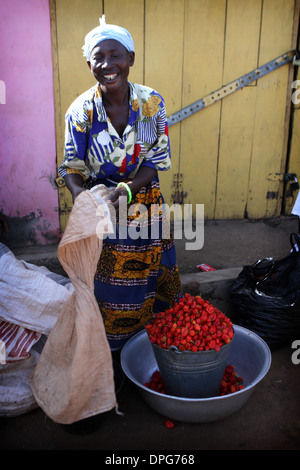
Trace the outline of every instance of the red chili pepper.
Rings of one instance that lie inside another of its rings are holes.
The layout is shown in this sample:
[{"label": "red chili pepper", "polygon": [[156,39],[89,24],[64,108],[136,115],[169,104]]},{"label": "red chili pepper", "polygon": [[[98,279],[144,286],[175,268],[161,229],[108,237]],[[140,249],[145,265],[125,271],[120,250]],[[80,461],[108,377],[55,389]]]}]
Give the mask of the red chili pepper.
[{"label": "red chili pepper", "polygon": [[169,420],[166,420],[165,423],[165,427],[169,428],[171,428],[169,429],[174,428],[175,425],[174,425],[173,421]]}]

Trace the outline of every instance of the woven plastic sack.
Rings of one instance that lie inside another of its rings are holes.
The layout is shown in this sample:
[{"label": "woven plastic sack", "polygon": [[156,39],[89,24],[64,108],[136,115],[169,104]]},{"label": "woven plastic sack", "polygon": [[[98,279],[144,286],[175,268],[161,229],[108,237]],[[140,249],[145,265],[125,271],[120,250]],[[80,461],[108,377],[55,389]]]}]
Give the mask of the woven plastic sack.
[{"label": "woven plastic sack", "polygon": [[0,243],[0,321],[4,321],[43,334],[48,335],[56,323],[58,314],[58,310],[63,303],[70,297],[73,291],[73,287],[69,280],[60,275],[53,273],[43,266],[36,266],[23,260],[17,259],[13,253],[4,245]]},{"label": "woven plastic sack", "polygon": [[31,349],[29,356],[22,360],[14,362],[8,362],[5,364],[0,364],[0,417],[13,417],[21,415],[39,407],[34,397],[32,391],[28,382],[28,378],[32,372],[38,361],[39,357],[39,353],[33,349]]},{"label": "woven plastic sack", "polygon": [[0,417],[18,416],[38,407],[29,384],[28,379],[37,364],[41,350],[48,335],[56,323],[59,310],[63,304],[69,299],[73,291],[73,287],[68,278],[52,272],[43,266],[37,266],[16,258],[9,248],[0,243]]},{"label": "woven plastic sack", "polygon": [[112,409],[117,405],[114,384],[113,362],[101,314],[94,293],[94,277],[103,242],[102,237],[105,233],[111,233],[112,229],[108,207],[99,192],[98,198],[87,190],[79,194],[72,209],[66,229],[58,248],[58,257],[64,269],[68,275],[74,287],[74,293],[66,304],[49,336],[41,354],[39,361],[30,379],[31,388],[38,404],[52,420],[64,424],[71,424],[75,422]]},{"label": "woven plastic sack", "polygon": [[230,297],[233,309],[233,321],[238,324],[255,332],[273,349],[299,338],[300,332],[300,236],[292,233],[291,238],[292,251],[285,258],[278,260],[267,258],[260,260],[250,266],[245,266],[230,288]]}]

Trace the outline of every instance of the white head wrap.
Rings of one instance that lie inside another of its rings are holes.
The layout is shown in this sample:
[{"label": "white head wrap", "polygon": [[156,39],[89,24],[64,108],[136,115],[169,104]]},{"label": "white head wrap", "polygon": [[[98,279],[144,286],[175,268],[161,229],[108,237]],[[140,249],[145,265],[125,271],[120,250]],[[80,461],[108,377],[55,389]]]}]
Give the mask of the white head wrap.
[{"label": "white head wrap", "polygon": [[115,40],[119,42],[130,52],[134,52],[134,43],[132,38],[129,32],[125,28],[115,25],[106,24],[105,15],[102,15],[102,18],[99,19],[100,25],[92,30],[86,35],[85,39],[85,43],[83,47],[83,54],[89,62],[91,52],[94,47],[99,43],[104,40],[111,39]]}]

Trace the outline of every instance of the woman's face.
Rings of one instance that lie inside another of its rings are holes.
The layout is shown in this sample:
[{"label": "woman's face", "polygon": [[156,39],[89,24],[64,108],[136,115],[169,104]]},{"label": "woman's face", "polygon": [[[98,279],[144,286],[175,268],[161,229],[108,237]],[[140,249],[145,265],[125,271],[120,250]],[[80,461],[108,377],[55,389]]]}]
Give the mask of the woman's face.
[{"label": "woman's face", "polygon": [[134,52],[128,52],[122,44],[115,40],[110,40],[105,40],[100,43],[92,50],[88,64],[93,75],[100,84],[102,91],[112,92],[123,87],[127,87],[128,76],[130,67],[134,64]]}]

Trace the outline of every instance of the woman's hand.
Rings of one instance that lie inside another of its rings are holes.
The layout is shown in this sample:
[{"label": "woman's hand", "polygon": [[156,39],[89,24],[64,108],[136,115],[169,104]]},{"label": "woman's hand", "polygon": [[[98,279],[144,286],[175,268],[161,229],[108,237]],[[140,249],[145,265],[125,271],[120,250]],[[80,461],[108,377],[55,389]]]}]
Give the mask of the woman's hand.
[{"label": "woman's hand", "polygon": [[119,198],[126,198],[124,199],[126,202],[126,207],[127,205],[128,197],[129,197],[128,193],[125,187],[123,186],[119,186],[115,188],[115,189],[110,195],[108,199],[109,201],[115,209],[118,212],[120,205],[121,199]]},{"label": "woman's hand", "polygon": [[[156,174],[156,170],[152,168],[144,166],[139,169],[136,175],[133,180],[127,182],[126,185],[129,187],[132,197],[144,186],[150,183]],[[117,186],[110,196],[109,199],[116,211],[118,211],[120,206],[120,197],[127,198],[124,200],[128,201],[129,197],[128,191],[125,186]]]}]

